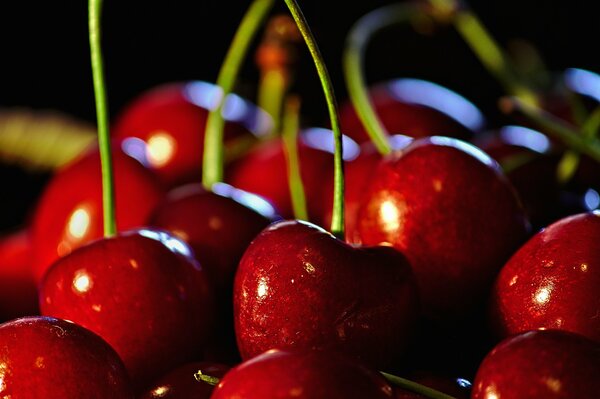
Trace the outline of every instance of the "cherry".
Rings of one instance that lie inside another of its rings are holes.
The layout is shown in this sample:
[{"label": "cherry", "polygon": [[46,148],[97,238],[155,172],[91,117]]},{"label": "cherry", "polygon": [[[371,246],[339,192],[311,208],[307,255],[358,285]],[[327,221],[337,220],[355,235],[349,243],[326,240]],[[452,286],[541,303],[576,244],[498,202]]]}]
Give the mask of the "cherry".
[{"label": "cherry", "polygon": [[416,275],[426,315],[434,319],[446,320],[455,317],[465,317],[484,295],[502,265],[524,240],[528,232],[528,223],[514,191],[494,161],[478,149],[460,140],[437,136],[414,141],[402,151],[394,153],[381,162],[359,209],[358,229],[361,242],[368,245],[383,244],[394,246],[406,255]]},{"label": "cherry", "polygon": [[415,283],[409,266],[402,254],[387,247],[354,248],[314,225],[298,221],[283,221],[274,223],[257,236],[247,249],[240,263],[234,284],[234,320],[239,349],[243,359],[248,359],[272,348],[305,350],[313,348],[322,348],[344,352],[376,366],[386,365],[405,348],[419,310]]},{"label": "cherry", "polygon": [[229,369],[229,366],[215,363],[205,362],[196,362],[183,365],[173,370],[153,383],[149,389],[138,398],[141,399],[209,399],[214,389],[214,386],[205,382],[196,380],[194,376],[200,370],[203,374],[218,378],[222,378]]},{"label": "cherry", "polygon": [[[34,265],[36,277],[40,279],[49,266],[57,259],[68,254],[74,249],[103,235],[101,170],[99,152],[95,150],[88,153],[59,171],[47,185],[39,201],[32,220],[32,239],[34,251]],[[112,154],[115,173],[116,199],[116,215],[119,230],[125,230],[145,226],[150,215],[164,194],[154,176],[134,159],[116,149]]]},{"label": "cherry", "polygon": [[304,352],[279,350],[274,349],[259,355],[239,365],[226,374],[213,393],[211,399],[223,399],[237,397],[250,399],[257,398],[270,398],[274,399],[295,397],[308,398],[328,398],[332,399],[341,398],[393,398],[392,389],[382,376],[352,359],[343,357],[338,354],[319,351],[308,351]]},{"label": "cherry", "polygon": [[481,399],[503,398],[510,399],[549,398],[568,398],[589,399],[596,398],[600,389],[600,347],[597,343],[578,335],[561,331],[547,330],[543,331],[530,331],[508,338],[497,345],[484,359],[479,368],[473,386],[472,399]]},{"label": "cherry", "polygon": [[600,251],[596,239],[600,233],[600,213],[584,213],[562,219],[538,233],[517,251],[502,269],[495,283],[491,301],[492,321],[499,335],[505,336],[533,329],[559,329],[574,332],[600,342],[600,298],[597,291],[600,284]]},{"label": "cherry", "polygon": [[211,327],[212,311],[212,296],[205,273],[191,258],[191,251],[186,244],[162,231],[140,230],[96,241],[80,248],[55,262],[45,275],[40,287],[40,307],[43,314],[71,320],[95,332],[113,346],[124,362],[138,387],[178,365],[199,355]]},{"label": "cherry", "polygon": [[211,191],[207,191],[199,184],[191,184],[172,190],[164,201],[157,207],[150,222],[153,226],[169,231],[189,244],[193,250],[195,256],[206,271],[217,294],[217,327],[208,349],[212,352],[204,354],[210,358],[235,361],[239,360],[233,332],[232,297],[234,275],[242,255],[254,237],[275,218],[275,213],[271,205],[260,197],[234,188],[224,183],[214,184]]},{"label": "cherry", "polygon": [[7,235],[0,237],[0,321],[7,320],[22,316],[38,314],[37,285],[33,275],[31,261],[31,253],[32,249],[28,230],[22,229]]},{"label": "cherry", "polygon": [[[220,87],[210,83],[201,81],[167,84],[153,88],[132,101],[122,112],[114,125],[113,136],[122,141],[126,152],[142,161],[158,175],[163,183],[170,187],[200,180],[206,121],[209,111],[216,106],[220,96]],[[268,133],[272,127],[272,121],[266,113],[240,97],[232,94],[227,97],[223,113],[226,120],[225,131],[226,141],[244,137],[250,138]]]},{"label": "cherry", "polygon": [[74,323],[54,318],[36,316],[13,320],[0,325],[0,394],[3,398],[26,399],[53,398],[91,399],[120,398],[134,398],[129,378],[122,361],[111,347],[94,333]]},{"label": "cherry", "polygon": [[[288,178],[284,146],[281,139],[274,139],[262,143],[228,168],[226,181],[234,187],[260,195],[270,201],[281,216],[285,218],[292,218],[293,214],[288,182]],[[333,140],[332,132],[327,129],[314,128],[304,130],[298,137],[298,155],[302,180],[307,197],[308,216],[318,221],[323,220],[323,216],[331,206],[331,202],[324,202],[322,193],[324,184],[329,178],[333,179]],[[354,142],[346,138],[344,142],[345,148],[345,158],[350,159],[358,155],[358,148]]]},{"label": "cherry", "polygon": [[[438,134],[442,134],[463,139],[469,139],[484,126],[484,119],[477,107],[455,92],[431,82],[417,79],[401,78],[382,83],[371,88],[368,93],[375,111],[386,130],[417,138]],[[351,102],[347,102],[340,107],[340,120],[343,132],[359,143],[368,141],[369,137]]]}]

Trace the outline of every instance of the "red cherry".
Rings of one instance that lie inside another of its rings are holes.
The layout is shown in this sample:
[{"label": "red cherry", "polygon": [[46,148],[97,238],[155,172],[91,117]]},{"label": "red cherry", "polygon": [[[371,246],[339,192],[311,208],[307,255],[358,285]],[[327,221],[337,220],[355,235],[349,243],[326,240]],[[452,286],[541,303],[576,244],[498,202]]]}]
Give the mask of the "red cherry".
[{"label": "red cherry", "polygon": [[494,398],[511,399],[529,399],[534,398],[555,399],[590,399],[597,398],[600,391],[600,346],[596,343],[578,335],[560,331],[547,330],[543,331],[531,331],[506,339],[496,346],[485,358],[479,368],[473,386],[472,399],[490,399]]},{"label": "red cherry", "polygon": [[402,151],[393,154],[382,161],[359,210],[358,228],[361,241],[368,245],[384,244],[394,246],[406,255],[416,275],[424,305],[425,314],[435,319],[464,318],[484,295],[502,265],[524,240],[528,231],[528,223],[513,189],[501,173],[497,163],[475,147],[458,140],[444,137],[431,137],[414,141]]},{"label": "red cherry", "polygon": [[[282,217],[287,218],[293,218],[292,204],[289,190],[288,175],[284,147],[281,139],[274,139],[261,144],[241,159],[231,165],[227,171],[226,181],[236,188],[260,195],[271,202]],[[314,128],[303,131],[298,137],[298,155],[302,180],[306,195],[309,218],[316,220],[323,220],[323,216],[331,207],[331,202],[324,202],[322,192],[326,183],[333,175],[333,139],[332,132],[327,129]],[[345,158],[351,158],[359,153],[355,142],[346,138],[344,142],[344,148]]]},{"label": "red cherry", "polygon": [[173,370],[153,383],[149,389],[138,398],[141,399],[209,399],[214,389],[214,386],[205,382],[197,381],[193,375],[199,371],[206,375],[218,378],[223,377],[230,367],[221,364],[206,362],[195,362],[186,364]]},{"label": "red cherry", "polygon": [[[484,126],[484,119],[477,107],[458,94],[434,83],[417,79],[402,78],[376,85],[369,90],[369,95],[376,114],[389,132],[399,133],[416,138],[440,134],[463,139],[467,139]],[[340,108],[340,121],[343,133],[360,143],[369,142],[369,137],[351,102],[346,102]]]},{"label": "red cherry", "polygon": [[[82,245],[103,236],[102,192],[100,159],[98,151],[93,150],[59,171],[48,184],[39,202],[32,221],[32,237],[34,252],[34,265],[36,277],[40,279],[49,266],[56,260]],[[119,150],[113,150],[112,155],[115,179],[117,225],[120,231],[145,226],[151,213],[164,194],[153,175],[136,161]]]},{"label": "red cherry", "polygon": [[538,233],[517,251],[500,272],[494,287],[492,298],[492,318],[498,334],[505,336],[533,329],[557,329],[576,332],[600,343],[600,297],[597,292],[600,285],[600,248],[596,239],[600,234],[600,213],[586,213],[564,218]]},{"label": "red cherry", "polygon": [[88,399],[122,398],[133,399],[133,393],[127,373],[121,360],[115,352],[105,341],[90,331],[76,324],[62,320],[46,317],[27,317],[0,324],[0,396],[4,398],[25,399],[55,398]]},{"label": "red cherry", "polygon": [[192,261],[190,249],[181,241],[164,232],[145,230],[123,234],[113,238],[99,240],[80,248],[57,261],[47,272],[40,286],[40,305],[42,314],[71,320],[95,332],[107,341],[119,353],[135,382],[139,386],[184,362],[198,356],[208,334],[212,318],[212,297],[205,274],[198,264]]},{"label": "red cherry", "polygon": [[239,365],[226,374],[215,390],[211,398],[216,399],[242,398],[249,399],[280,399],[296,397],[303,398],[326,398],[331,399],[344,398],[366,398],[373,399],[393,397],[392,389],[381,375],[348,358],[342,357],[338,354],[319,351],[298,352],[294,351],[270,350]]},{"label": "red cherry", "polygon": [[[126,152],[142,161],[160,177],[161,181],[170,187],[180,184],[199,181],[201,176],[203,147],[204,143],[204,131],[209,110],[214,108],[220,96],[220,90],[216,85],[201,81],[167,84],[152,89],[135,99],[119,116],[113,130],[113,136],[122,141]],[[249,102],[235,95],[230,95],[225,103],[224,116],[226,120],[224,135],[226,140],[247,136],[248,137],[264,135],[272,129],[272,121],[268,115]]]},{"label": "red cherry", "polygon": [[34,315],[39,313],[38,306],[37,285],[33,275],[31,257],[32,250],[28,231],[23,229],[6,236],[0,238],[0,321],[28,315]]},{"label": "red cherry", "polygon": [[416,288],[410,268],[402,254],[387,247],[354,248],[314,225],[298,221],[275,222],[262,232],[250,245],[240,263],[234,285],[234,320],[239,349],[244,360],[273,348],[304,350],[322,348],[343,352],[379,367],[386,365],[405,349],[419,310]]}]

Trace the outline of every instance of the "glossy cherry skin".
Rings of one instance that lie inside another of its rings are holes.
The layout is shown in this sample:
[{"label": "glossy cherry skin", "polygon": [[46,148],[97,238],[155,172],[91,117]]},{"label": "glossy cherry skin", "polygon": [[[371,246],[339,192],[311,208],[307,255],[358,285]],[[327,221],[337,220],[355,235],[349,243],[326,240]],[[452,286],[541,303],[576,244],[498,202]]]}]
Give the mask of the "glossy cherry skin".
[{"label": "glossy cherry skin", "polygon": [[274,223],[262,232],[249,246],[240,263],[234,284],[234,318],[238,347],[244,360],[273,348],[304,350],[315,348],[339,351],[362,360],[376,367],[383,367],[388,364],[404,350],[409,339],[419,311],[417,292],[413,275],[405,258],[394,249],[385,247],[356,248],[341,241],[314,225],[298,221],[284,221]]},{"label": "glossy cherry skin", "polygon": [[[140,160],[157,174],[162,182],[169,187],[192,182],[200,181],[201,175],[204,140],[204,131],[209,110],[215,107],[220,95],[220,89],[216,85],[201,81],[186,82],[165,84],[149,90],[132,101],[117,118],[112,134],[115,138],[123,141],[126,151]],[[272,121],[268,115],[249,102],[235,95],[232,95],[226,100],[224,114],[226,121],[224,132],[226,141],[242,137],[250,138],[268,133],[272,127]]]},{"label": "glossy cherry skin", "polygon": [[426,315],[434,319],[447,319],[465,316],[483,298],[503,264],[526,238],[529,226],[522,207],[511,186],[501,172],[496,162],[475,147],[455,139],[436,136],[415,140],[403,150],[392,154],[381,162],[359,209],[358,228],[361,243],[368,245],[384,244],[393,246],[406,255],[416,275]]},{"label": "glossy cherry skin", "polygon": [[571,331],[600,342],[600,297],[597,290],[600,285],[600,248],[596,239],[600,234],[600,213],[585,213],[564,218],[539,232],[517,251],[502,269],[496,281],[492,294],[491,306],[492,322],[501,337],[533,329],[557,329]]},{"label": "glossy cherry skin", "polygon": [[227,399],[232,398],[259,399],[268,398],[272,399],[297,398],[315,399],[320,398],[338,399],[347,398],[365,398],[376,399],[393,397],[392,389],[380,375],[354,360],[332,353],[312,350],[304,351],[290,351],[273,349],[259,355],[239,365],[226,374],[213,393],[210,399]]},{"label": "glossy cherry skin", "polygon": [[0,238],[0,322],[19,317],[39,314],[37,294],[37,285],[33,274],[31,257],[32,249],[28,230],[22,229]]},{"label": "glossy cherry skin", "polygon": [[472,399],[529,399],[533,398],[556,399],[590,399],[597,398],[600,391],[600,345],[581,336],[563,331],[547,330],[526,332],[506,339],[497,345],[484,359],[479,368],[473,384]]},{"label": "glossy cherry skin", "polygon": [[173,370],[153,383],[149,389],[137,399],[209,399],[215,387],[216,386],[201,381],[197,381],[194,374],[201,370],[203,374],[218,378],[222,378],[231,367],[222,364],[206,362],[196,362],[183,365]]},{"label": "glossy cherry skin", "polygon": [[[271,202],[279,214],[284,218],[293,218],[293,211],[290,194],[285,150],[281,139],[273,139],[265,142],[256,147],[242,158],[231,164],[227,171],[226,182],[239,189],[260,195]],[[326,182],[331,181],[333,174],[333,159],[332,132],[327,129],[313,128],[302,132],[298,138],[298,156],[302,181],[304,188],[310,220],[321,221],[325,212],[330,209],[333,203],[323,201],[323,190]],[[351,157],[353,151],[357,152],[358,148],[354,142],[346,138],[345,157]]]},{"label": "glossy cherry skin", "polygon": [[54,318],[36,316],[23,318],[0,324],[0,394],[2,398],[23,399],[58,398],[85,399],[103,399],[107,398],[124,399],[134,399],[129,377],[123,363],[114,350],[102,339],[90,331],[74,323]]},{"label": "glossy cherry skin", "polygon": [[[369,96],[375,111],[387,131],[401,134],[416,138],[434,135],[444,135],[464,139],[469,139],[484,126],[484,119],[481,113],[475,106],[459,95],[431,82],[415,79],[406,78],[393,80],[373,86],[369,91]],[[360,143],[369,142],[369,137],[351,102],[344,102],[340,108],[340,121],[343,133]]]},{"label": "glossy cherry skin", "polygon": [[[36,278],[40,279],[49,266],[56,260],[84,244],[103,236],[102,188],[99,152],[95,149],[60,170],[47,185],[37,205],[32,222],[32,239],[34,251],[34,265]],[[121,231],[145,226],[152,211],[164,196],[164,192],[153,175],[138,162],[115,147],[112,154],[114,172],[117,228]]]},{"label": "glossy cherry skin", "polygon": [[47,272],[40,286],[40,306],[42,314],[71,320],[95,332],[103,338],[119,353],[137,386],[142,386],[174,367],[198,356],[212,327],[213,299],[205,272],[190,258],[191,251],[186,244],[164,232],[144,230],[122,234],[112,238],[99,240],[80,248],[57,261]]},{"label": "glossy cherry skin", "polygon": [[274,209],[268,202],[257,196],[234,188],[226,184],[221,183],[213,186],[212,191],[207,191],[199,184],[191,184],[177,188],[170,192],[165,201],[158,206],[150,222],[152,226],[166,230],[185,241],[191,246],[196,257],[211,279],[214,290],[217,295],[216,328],[205,353],[205,359],[214,359],[220,361],[235,362],[239,361],[233,328],[232,299],[234,275],[242,255],[252,240],[276,217]]}]

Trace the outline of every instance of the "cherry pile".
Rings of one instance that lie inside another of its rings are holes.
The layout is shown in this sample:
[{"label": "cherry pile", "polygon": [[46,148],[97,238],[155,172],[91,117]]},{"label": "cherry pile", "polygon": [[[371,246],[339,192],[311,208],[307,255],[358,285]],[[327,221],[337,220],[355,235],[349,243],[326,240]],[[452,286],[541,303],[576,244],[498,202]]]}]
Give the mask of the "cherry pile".
[{"label": "cherry pile", "polygon": [[[193,81],[159,86],[139,95],[114,118],[106,145],[91,146],[54,173],[21,229],[0,235],[0,397],[15,399],[46,398],[486,398],[597,398],[600,388],[600,152],[596,132],[600,126],[600,101],[587,86],[600,87],[600,76],[575,68],[560,74],[552,92],[539,88],[509,92],[515,81],[505,75],[509,95],[502,104],[515,123],[502,126],[487,126],[484,112],[455,92],[425,80],[400,78],[363,88],[371,100],[365,110],[351,90],[339,109],[339,128],[335,117],[319,126],[301,126],[290,90],[299,33],[265,36],[266,47],[261,47],[263,66],[284,79],[272,81],[266,73],[259,84],[272,84],[275,107],[259,106],[229,91],[226,84]],[[384,10],[400,14],[431,12],[424,2]],[[441,8],[434,15],[442,21],[470,10]],[[248,12],[268,12],[271,1],[255,0]],[[575,96],[586,118],[574,118],[570,102]],[[111,153],[114,181],[104,171],[107,148]],[[220,114],[223,119],[219,144],[211,141]],[[343,161],[346,192],[339,174]],[[107,186],[114,187],[114,199],[107,195]],[[371,111],[378,123],[368,122]]]}]

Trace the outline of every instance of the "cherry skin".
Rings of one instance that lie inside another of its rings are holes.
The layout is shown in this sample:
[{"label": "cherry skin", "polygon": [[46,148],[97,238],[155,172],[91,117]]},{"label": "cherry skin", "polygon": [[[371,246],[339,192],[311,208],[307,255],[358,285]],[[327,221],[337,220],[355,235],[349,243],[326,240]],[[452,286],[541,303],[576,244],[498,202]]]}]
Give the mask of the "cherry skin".
[{"label": "cherry skin", "polygon": [[196,362],[183,365],[173,370],[153,383],[149,389],[138,398],[141,399],[209,399],[215,387],[205,382],[196,380],[194,374],[200,371],[206,375],[218,378],[223,377],[230,367],[222,364],[206,362]]},{"label": "cherry skin", "polygon": [[[200,180],[206,122],[209,111],[215,107],[221,91],[216,85],[201,81],[192,81],[183,83],[171,83],[156,87],[142,94],[131,102],[118,117],[113,130],[113,136],[119,140],[123,140],[125,149],[131,155],[141,160],[158,175],[161,181],[169,187]],[[224,133],[226,142],[238,138],[251,138],[268,133],[272,127],[272,121],[266,113],[247,101],[235,95],[230,95],[226,101],[223,113],[226,121]]]},{"label": "cherry skin", "polygon": [[58,398],[85,399],[125,398],[130,399],[134,397],[129,377],[123,363],[114,350],[102,339],[90,331],[74,323],[49,317],[34,316],[13,320],[0,325],[0,394],[2,398],[23,399]]},{"label": "cherry skin", "polygon": [[358,229],[361,242],[367,245],[387,244],[393,246],[406,255],[417,277],[425,314],[436,321],[467,316],[488,291],[496,274],[508,258],[526,238],[529,226],[522,207],[512,188],[494,161],[475,147],[455,139],[435,136],[416,140],[403,150],[392,154],[381,162],[359,209]]},{"label": "cherry skin", "polygon": [[[438,134],[442,134],[462,139],[469,139],[484,126],[484,118],[481,113],[474,105],[464,98],[448,89],[430,82],[416,79],[403,78],[381,83],[371,88],[369,94],[375,112],[388,131],[398,133],[417,138]],[[362,143],[369,141],[369,137],[351,102],[346,102],[340,106],[340,120],[342,131],[357,142]]]},{"label": "cherry skin", "polygon": [[380,375],[352,359],[343,357],[338,354],[312,350],[307,352],[278,350],[273,349],[244,362],[228,372],[215,389],[211,399],[226,399],[230,398],[261,399],[265,398],[280,399],[295,397],[304,398],[327,398],[331,399],[344,398],[365,398],[376,399],[393,397],[392,389]]},{"label": "cherry skin", "polygon": [[169,231],[189,244],[193,250],[196,257],[211,279],[214,290],[217,295],[216,324],[214,335],[210,340],[210,346],[206,348],[205,358],[235,362],[239,361],[233,330],[232,297],[234,275],[242,255],[254,237],[272,222],[276,216],[273,208],[268,202],[257,196],[234,188],[224,183],[213,185],[212,191],[207,191],[199,184],[191,184],[172,190],[165,201],[159,205],[150,221],[152,226]]},{"label": "cherry skin", "polygon": [[539,232],[517,251],[502,269],[496,281],[492,294],[491,306],[492,322],[501,337],[533,329],[557,329],[570,331],[600,342],[600,297],[597,292],[600,285],[600,249],[596,240],[600,233],[600,213],[585,213],[564,218]]},{"label": "cherry skin", "polygon": [[243,359],[248,359],[272,348],[303,350],[315,348],[338,351],[360,359],[373,366],[384,367],[403,351],[410,337],[419,309],[415,281],[406,259],[394,249],[385,247],[357,248],[349,245],[314,225],[298,221],[283,221],[274,223],[257,236],[247,249],[240,263],[234,284],[234,318],[238,346]]},{"label": "cherry skin", "polygon": [[[273,139],[265,142],[256,147],[242,158],[231,164],[226,173],[226,182],[239,189],[260,195],[271,202],[279,214],[284,218],[293,218],[293,211],[289,188],[288,175],[284,145],[281,139]],[[298,158],[300,166],[300,172],[306,196],[309,219],[319,221],[323,219],[322,215],[331,208],[331,202],[324,202],[322,192],[325,184],[333,175],[333,140],[332,132],[327,129],[314,128],[303,131],[298,137]],[[345,158],[357,155],[358,149],[354,142],[346,138],[344,142],[345,146],[344,152]]]},{"label": "cherry skin", "polygon": [[569,398],[586,399],[597,398],[600,391],[600,345],[581,336],[563,331],[544,330],[542,331],[530,331],[508,338],[497,345],[484,359],[480,366],[474,381],[472,395],[472,399],[527,399],[534,398],[557,399]]},{"label": "cherry skin", "polygon": [[[103,236],[102,188],[100,159],[98,151],[94,149],[60,170],[47,185],[39,201],[32,220],[32,239],[34,251],[34,267],[36,278],[40,279],[49,266],[57,259],[68,254],[79,246]],[[134,159],[115,148],[112,152],[114,172],[117,228],[124,230],[145,226],[150,215],[158,203],[164,196],[164,192],[152,174]]]},{"label": "cherry skin", "polygon": [[135,383],[138,387],[146,385],[153,379],[180,364],[198,356],[212,325],[213,299],[205,273],[191,257],[191,251],[186,244],[164,232],[141,230],[122,234],[112,238],[99,240],[82,247],[57,261],[47,272],[40,286],[40,306],[42,314],[71,320],[95,332],[103,338],[119,353]]},{"label": "cherry skin", "polygon": [[22,229],[0,238],[0,321],[8,320],[19,317],[39,314],[37,294],[37,285],[33,275],[31,257],[32,248],[28,230]]}]

